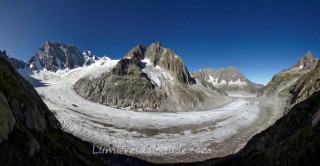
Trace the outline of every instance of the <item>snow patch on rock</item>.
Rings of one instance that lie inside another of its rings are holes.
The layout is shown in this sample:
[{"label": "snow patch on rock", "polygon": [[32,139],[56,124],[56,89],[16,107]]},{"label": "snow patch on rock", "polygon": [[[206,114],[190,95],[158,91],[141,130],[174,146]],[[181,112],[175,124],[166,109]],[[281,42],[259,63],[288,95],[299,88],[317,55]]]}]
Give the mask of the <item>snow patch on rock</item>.
[{"label": "snow patch on rock", "polygon": [[151,59],[146,58],[140,61],[143,63],[145,63],[145,67],[142,70],[143,72],[147,74],[148,78],[150,79],[152,83],[159,87],[161,87],[163,82],[168,82],[172,83],[174,82],[174,78],[172,77],[170,73],[164,70],[159,66],[156,66],[154,67],[150,60]]}]

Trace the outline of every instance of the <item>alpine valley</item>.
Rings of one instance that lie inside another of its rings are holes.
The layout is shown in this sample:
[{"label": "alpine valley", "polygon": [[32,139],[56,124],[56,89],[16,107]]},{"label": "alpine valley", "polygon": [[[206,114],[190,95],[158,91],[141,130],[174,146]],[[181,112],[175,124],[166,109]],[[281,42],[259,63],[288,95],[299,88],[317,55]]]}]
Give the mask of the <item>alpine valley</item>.
[{"label": "alpine valley", "polygon": [[[198,71],[190,72],[182,59],[172,49],[164,47],[159,41],[146,46],[142,45],[135,46],[119,59],[111,59],[106,56],[97,56],[89,50],[80,51],[75,45],[47,41],[43,44],[28,61],[24,62],[8,56],[5,51],[0,51],[0,146],[1,152],[0,165],[21,165],[26,164],[39,165],[43,164],[48,165],[154,165],[158,164],[203,165],[301,165],[307,161],[313,165],[319,165],[320,136],[320,60],[308,52],[291,67],[277,73],[266,86],[252,82],[235,67],[216,69],[206,68]],[[105,149],[112,150],[113,154],[101,154]],[[17,156],[10,161],[6,160],[10,156]],[[181,150],[185,151],[180,153],[169,153]]]}]

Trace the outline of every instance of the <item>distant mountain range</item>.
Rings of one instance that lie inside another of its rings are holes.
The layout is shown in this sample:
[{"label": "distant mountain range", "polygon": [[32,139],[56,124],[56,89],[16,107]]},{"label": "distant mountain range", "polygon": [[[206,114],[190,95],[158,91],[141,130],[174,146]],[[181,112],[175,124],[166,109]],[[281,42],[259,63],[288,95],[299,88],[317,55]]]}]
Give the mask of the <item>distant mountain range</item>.
[{"label": "distant mountain range", "polygon": [[264,85],[254,83],[252,82],[242,74],[239,70],[234,67],[229,67],[225,69],[223,68],[216,70],[209,68],[197,71],[191,74],[194,78],[200,78],[205,80],[209,82],[214,86],[223,90],[229,93],[236,93],[253,94],[257,94],[259,91],[263,86]]},{"label": "distant mountain range", "polygon": [[[107,89],[103,86],[109,87],[108,92],[116,91],[108,84],[114,84],[120,77],[124,84],[118,85],[117,90],[118,97],[115,98],[92,93],[89,96],[87,91],[93,90],[85,84],[96,84],[90,80],[83,78],[76,84],[76,90],[81,96],[89,98],[94,101],[117,107],[124,107],[141,108],[146,106],[150,109],[156,109],[165,108],[158,102],[165,103],[165,101],[172,97],[174,97],[169,100],[182,104],[180,109],[188,107],[189,100],[195,101],[191,105],[198,105],[202,108],[210,107],[210,104],[206,104],[201,98],[207,98],[203,96],[199,98],[199,94],[190,98],[187,97],[185,101],[181,103],[177,99],[185,97],[185,93],[190,93],[190,89],[182,88],[186,86],[193,87],[200,85],[206,89],[225,96],[226,92],[230,94],[235,93],[245,94],[272,95],[276,95],[285,96],[289,94],[289,88],[304,74],[315,68],[318,60],[312,56],[311,52],[307,52],[299,61],[290,68],[282,71],[274,76],[270,82],[265,86],[254,83],[244,76],[239,70],[234,67],[223,68],[215,70],[210,68],[206,68],[195,72],[189,73],[187,68],[182,59],[178,56],[170,49],[164,48],[158,41],[148,46],[138,45],[128,52],[118,63],[112,71],[104,74],[106,80],[113,78],[109,82],[104,85],[99,85],[100,88]],[[90,51],[80,51],[75,45],[69,45],[59,42],[45,42],[36,52],[27,63],[8,56],[5,51],[0,51],[0,55],[8,59],[15,69],[28,68],[33,71],[38,71],[45,70],[55,72],[59,70],[71,69],[91,65],[100,59]],[[127,95],[125,91],[119,92],[119,86],[123,89],[128,89],[136,88],[135,92],[140,91],[136,89],[150,89],[150,93],[144,97],[133,93],[133,95],[138,95],[141,101],[132,100],[135,96]],[[124,81],[127,76],[134,82],[133,78],[140,80],[141,87],[137,88],[138,84],[128,87],[128,80]],[[126,102],[119,102],[123,95],[127,97]],[[173,89],[180,93],[169,93]],[[162,99],[156,102],[156,98]],[[98,81],[104,78],[97,78]],[[142,100],[146,102],[142,105]],[[147,96],[155,96],[153,97],[145,97]],[[176,85],[183,85],[182,87]],[[171,85],[174,85],[174,89]],[[178,95],[173,96],[171,94]]]},{"label": "distant mountain range", "polygon": [[[164,78],[170,75],[181,83],[185,83],[189,85],[195,84],[197,79],[199,84],[207,85],[212,84],[210,88],[221,93],[225,93],[224,91],[231,93],[256,94],[262,86],[262,85],[254,83],[248,79],[238,70],[234,67],[230,67],[226,69],[221,69],[215,70],[208,68],[189,74],[187,69],[181,58],[176,55],[172,50],[162,47],[158,41],[147,47],[142,45],[138,45],[125,55],[123,60],[121,60],[119,66],[121,70],[118,72],[124,72],[123,67],[128,66],[127,62],[131,63],[129,59],[133,57],[137,60],[135,65],[141,68],[140,72],[146,73],[151,82],[150,83],[157,86],[168,78]],[[72,69],[77,67],[88,66],[100,58],[96,56],[90,51],[84,51],[82,54],[77,47],[73,45],[69,45],[59,42],[45,42],[36,52],[27,63],[16,60],[10,62],[18,69],[27,66],[33,71],[45,70],[55,72],[59,70]],[[153,70],[152,67],[160,67],[164,69],[164,71],[157,70]],[[165,73],[169,71],[169,75]]]}]

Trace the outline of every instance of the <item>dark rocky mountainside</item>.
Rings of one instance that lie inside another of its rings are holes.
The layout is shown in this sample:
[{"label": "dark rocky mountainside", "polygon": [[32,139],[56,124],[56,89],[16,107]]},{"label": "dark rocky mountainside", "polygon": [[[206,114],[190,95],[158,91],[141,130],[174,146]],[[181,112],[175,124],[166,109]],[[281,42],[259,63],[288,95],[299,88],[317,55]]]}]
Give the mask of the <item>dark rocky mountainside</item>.
[{"label": "dark rocky mountainside", "polygon": [[12,57],[9,57],[9,54],[8,56],[5,50],[1,51],[0,49],[0,56],[6,58],[10,63],[16,70],[23,68],[27,65],[26,64],[24,61],[18,60]]},{"label": "dark rocky mountainside", "polygon": [[73,45],[68,46],[63,43],[59,42],[45,42],[42,47],[40,47],[33,57],[28,61],[28,64],[32,70],[41,70],[45,68],[46,70],[55,72],[59,69],[65,69],[67,68],[72,69],[79,66],[83,66],[86,62],[86,58],[78,49],[78,48]]},{"label": "dark rocky mountainside", "polygon": [[292,96],[291,101],[290,103],[291,107],[298,103],[305,100],[306,99],[314,93],[320,90],[320,62],[319,60],[315,68],[312,70],[306,73],[297,80],[291,87],[289,91],[289,92]]},{"label": "dark rocky mountainside", "polygon": [[33,87],[21,76],[16,71],[5,58],[0,57],[0,140],[0,165],[85,165],[102,165],[103,163],[96,156],[92,155],[78,144],[77,142],[65,133],[61,131],[59,123],[53,114],[49,110]]},{"label": "dark rocky mountainside", "polygon": [[313,57],[311,53],[312,52],[307,52],[297,63],[290,68],[282,71],[274,76],[273,77],[271,81],[264,87],[261,90],[260,96],[261,95],[271,96],[273,95],[286,96],[290,95],[289,91],[292,85],[303,75],[315,68],[319,60],[318,59]]},{"label": "dark rocky mountainside", "polygon": [[172,50],[163,47],[157,42],[147,47],[140,45],[135,47],[125,55],[111,71],[102,74],[100,77],[92,79],[85,77],[79,80],[75,85],[75,89],[78,94],[90,100],[114,107],[128,107],[137,110],[175,111],[184,110],[196,110],[208,108],[218,103],[224,103],[220,100],[227,102],[228,100],[225,94],[212,88],[208,88],[200,84],[196,84],[196,82],[190,75],[186,67],[181,58],[176,55]]},{"label": "dark rocky mountainside", "polygon": [[198,79],[200,78],[205,80],[209,82],[214,86],[218,88],[228,92],[247,93],[256,94],[260,89],[264,85],[257,84],[252,82],[241,73],[237,68],[233,67],[229,67],[225,69],[223,68],[216,70],[209,68],[208,68],[194,72],[191,74],[194,78]]}]

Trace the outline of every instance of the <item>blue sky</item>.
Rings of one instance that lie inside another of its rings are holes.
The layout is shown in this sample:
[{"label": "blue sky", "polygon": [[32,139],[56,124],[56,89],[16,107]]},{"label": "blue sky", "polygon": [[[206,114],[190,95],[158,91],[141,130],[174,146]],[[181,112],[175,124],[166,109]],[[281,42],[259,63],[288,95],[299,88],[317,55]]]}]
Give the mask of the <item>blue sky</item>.
[{"label": "blue sky", "polygon": [[104,0],[87,1],[73,0],[64,1],[60,0],[0,0],[0,49],[6,49],[7,53],[19,59],[28,60],[45,41],[59,41],[69,44],[74,44],[81,50],[90,50],[95,54],[101,56],[106,54],[112,58],[120,58],[133,47],[138,44],[148,45],[154,41],[159,41],[166,47],[172,48],[177,54],[183,58],[189,70],[193,71],[208,67],[217,69],[222,67],[235,66],[251,80],[258,83],[267,83],[274,74],[294,64],[306,51],[311,51],[315,57],[319,57],[320,51],[320,1],[311,0],[291,1],[254,0],[250,1],[242,0],[146,0],[116,0],[112,1]]}]

